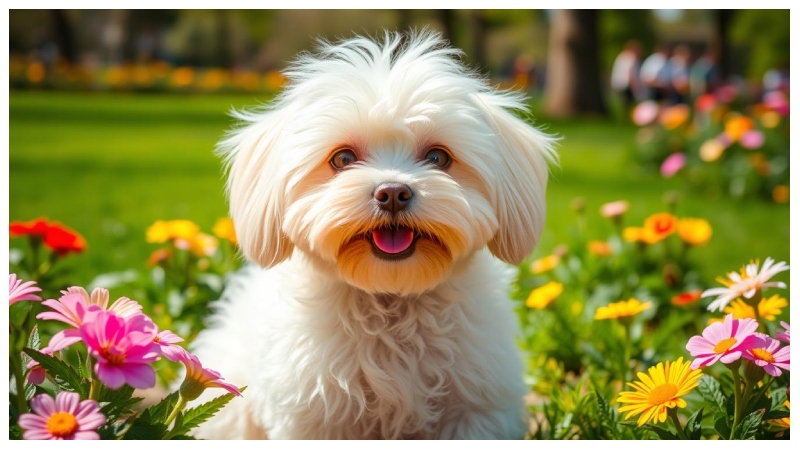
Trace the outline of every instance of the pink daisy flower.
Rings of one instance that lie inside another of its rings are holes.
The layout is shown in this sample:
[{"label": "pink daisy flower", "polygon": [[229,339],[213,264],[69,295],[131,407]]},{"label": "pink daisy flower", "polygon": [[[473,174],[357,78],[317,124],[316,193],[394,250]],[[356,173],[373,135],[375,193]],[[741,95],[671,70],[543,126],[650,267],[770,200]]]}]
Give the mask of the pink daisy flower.
[{"label": "pink daisy flower", "polygon": [[686,158],[685,154],[677,152],[679,153],[673,153],[666,158],[662,163],[661,168],[661,173],[663,177],[667,178],[671,177],[676,173],[684,166],[686,162]]},{"label": "pink daisy flower", "polygon": [[81,337],[86,345],[90,355],[97,360],[94,369],[98,378],[110,388],[117,389],[126,383],[136,388],[146,389],[154,386],[156,382],[155,373],[151,365],[160,355],[159,345],[154,343],[155,333],[155,326],[149,318],[140,313],[125,319],[103,310],[94,310],[84,318],[86,319],[80,329]]},{"label": "pink daisy flower", "polygon": [[790,346],[780,347],[780,341],[773,339],[766,335],[757,332],[757,334],[764,342],[756,348],[749,349],[742,355],[747,359],[753,361],[757,366],[761,367],[770,375],[774,377],[779,377],[782,373],[781,369],[790,371]]},{"label": "pink daisy flower", "polygon": [[180,362],[182,359],[182,355],[187,352],[186,350],[176,344],[184,341],[184,339],[168,330],[162,330],[154,337],[154,342],[160,346],[161,354],[171,361],[176,362]]},{"label": "pink daisy flower", "polygon": [[79,394],[62,390],[57,396],[55,400],[47,394],[40,394],[31,400],[32,413],[21,414],[18,424],[23,431],[23,438],[27,440],[99,440],[99,435],[96,430],[106,422],[106,418],[100,411],[99,405],[93,400],[80,401]]},{"label": "pink daisy flower", "polygon": [[42,299],[38,295],[34,295],[35,292],[41,292],[41,288],[37,287],[35,281],[29,281],[22,284],[22,280],[18,280],[16,274],[9,274],[9,306],[10,306],[20,301],[41,301]]},{"label": "pink daisy flower", "polygon": [[62,292],[62,297],[57,300],[51,299],[41,302],[55,311],[43,312],[37,315],[36,319],[60,321],[75,328],[56,333],[52,338],[48,346],[55,351],[61,350],[81,340],[80,330],[85,314],[91,310],[106,310],[122,318],[127,318],[141,313],[142,306],[136,302],[126,297],[121,297],[109,307],[108,303],[109,295],[107,289],[95,288],[90,296],[82,287],[73,286]]},{"label": "pink daisy flower", "polygon": [[237,396],[241,396],[241,393],[237,387],[232,384],[225,382],[219,373],[213,370],[204,368],[198,358],[187,351],[183,351],[180,356],[180,361],[186,366],[186,376],[180,388],[180,395],[185,399],[189,401],[196,399],[207,387],[217,387],[222,388]]},{"label": "pink daisy flower", "polygon": [[790,343],[790,327],[788,323],[781,321],[780,324],[784,327],[784,331],[778,331],[776,335],[776,339],[780,340],[788,344]]},{"label": "pink daisy flower", "polygon": [[[46,376],[46,372],[44,368],[35,360],[31,360],[26,366],[29,370],[27,377],[28,382],[33,384],[40,385],[44,382]],[[39,350],[39,352],[49,356],[53,355],[53,351],[50,347],[46,347]]]},{"label": "pink daisy flower", "polygon": [[711,365],[719,360],[725,364],[729,364],[739,359],[745,351],[762,346],[764,341],[754,333],[758,327],[757,321],[753,319],[734,319],[732,314],[728,314],[722,322],[715,322],[704,329],[701,336],[693,336],[685,347],[695,359],[691,365],[692,369]]}]

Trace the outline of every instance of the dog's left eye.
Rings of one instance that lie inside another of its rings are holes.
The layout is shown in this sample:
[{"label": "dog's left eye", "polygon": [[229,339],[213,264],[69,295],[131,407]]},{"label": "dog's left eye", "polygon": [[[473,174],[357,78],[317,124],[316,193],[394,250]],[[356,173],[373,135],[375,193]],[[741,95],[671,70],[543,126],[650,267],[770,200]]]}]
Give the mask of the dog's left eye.
[{"label": "dog's left eye", "polygon": [[438,147],[433,147],[426,153],[425,160],[441,169],[447,168],[451,164],[452,160],[451,156],[442,148]]},{"label": "dog's left eye", "polygon": [[357,158],[354,151],[348,148],[346,148],[338,151],[331,157],[330,162],[331,166],[338,170],[340,170],[349,165],[356,162]]}]

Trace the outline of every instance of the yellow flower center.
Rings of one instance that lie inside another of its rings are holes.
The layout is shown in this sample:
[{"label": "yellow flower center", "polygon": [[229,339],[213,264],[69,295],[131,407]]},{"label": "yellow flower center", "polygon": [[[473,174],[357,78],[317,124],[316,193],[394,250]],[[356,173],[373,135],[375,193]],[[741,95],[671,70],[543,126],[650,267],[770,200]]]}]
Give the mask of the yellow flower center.
[{"label": "yellow flower center", "polygon": [[754,356],[758,359],[765,361],[768,363],[774,363],[775,361],[774,356],[769,352],[763,349],[753,349],[752,352]]},{"label": "yellow flower center", "polygon": [[46,427],[49,432],[54,436],[63,438],[72,435],[78,428],[78,423],[74,415],[68,412],[57,412],[48,419]]},{"label": "yellow flower center", "polygon": [[102,348],[99,353],[109,364],[114,365],[119,365],[125,362],[125,355],[116,352],[109,348]]},{"label": "yellow flower center", "polygon": [[723,353],[730,349],[738,341],[732,337],[723,340],[718,343],[714,348],[714,352],[718,354]]},{"label": "yellow flower center", "polygon": [[673,399],[675,395],[678,391],[678,389],[675,385],[667,383],[658,386],[653,389],[648,396],[648,403],[651,405],[660,405],[665,403]]}]

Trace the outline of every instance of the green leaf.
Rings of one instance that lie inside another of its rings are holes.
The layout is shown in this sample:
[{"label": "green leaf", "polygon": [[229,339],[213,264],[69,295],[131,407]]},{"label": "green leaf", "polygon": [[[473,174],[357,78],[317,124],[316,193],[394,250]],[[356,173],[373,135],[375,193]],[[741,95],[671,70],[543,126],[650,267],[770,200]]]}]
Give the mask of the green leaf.
[{"label": "green leaf", "polygon": [[59,387],[79,393],[82,399],[88,398],[90,382],[82,378],[75,369],[66,363],[52,356],[49,356],[31,348],[23,348],[24,352],[41,365],[55,380]]},{"label": "green leaf", "polygon": [[183,434],[200,425],[209,419],[234,398],[234,394],[225,394],[216,398],[197,407],[183,411],[183,419],[182,423],[176,422],[172,434]]},{"label": "green leaf", "polygon": [[654,425],[650,424],[645,424],[641,427],[647,430],[652,431],[658,435],[659,439],[664,440],[677,440],[679,439],[677,435]]},{"label": "green leaf", "polygon": [[764,413],[763,419],[764,421],[768,420],[772,420],[786,418],[790,417],[790,411],[774,410],[774,411],[770,411],[765,414]]},{"label": "green leaf", "polygon": [[143,399],[135,397],[133,398],[134,388],[126,384],[119,389],[113,390],[104,385],[100,387],[97,400],[101,407],[101,411],[106,417],[110,419],[128,415],[133,412],[133,407]]},{"label": "green leaf", "polygon": [[150,417],[153,422],[165,422],[178,400],[179,392],[177,391],[170,394],[159,402],[159,403],[144,410],[141,417]]},{"label": "green leaf", "polygon": [[684,432],[689,439],[695,440],[699,440],[702,435],[702,430],[701,421],[703,417],[703,408],[702,408],[696,412],[688,419],[685,427]]},{"label": "green leaf", "polygon": [[[32,329],[25,347],[31,348],[38,351],[40,348],[40,337],[38,333],[38,324],[35,324]],[[31,360],[29,356],[23,353],[23,366],[27,365],[27,363]]]},{"label": "green leaf", "polygon": [[22,438],[22,431],[20,427],[15,424],[10,426],[9,431],[9,439],[12,440],[21,440]]},{"label": "green leaf", "polygon": [[754,440],[756,432],[764,414],[764,410],[762,408],[751,413],[744,418],[734,431],[733,438],[735,440]]},{"label": "green leaf", "polygon": [[186,435],[177,435],[179,436],[174,436],[169,439],[171,440],[198,440],[195,437]]},{"label": "green leaf", "polygon": [[728,439],[731,432],[730,428],[729,417],[727,413],[723,412],[716,412],[714,415],[714,428],[717,432],[721,439]]},{"label": "green leaf", "polygon": [[124,436],[122,440],[160,440],[167,434],[167,426],[163,423],[152,423],[140,417],[133,421],[133,423]]},{"label": "green leaf", "polygon": [[711,406],[714,413],[724,412],[727,415],[726,410],[726,398],[719,382],[714,378],[708,375],[704,375],[699,379],[698,390],[705,401]]}]

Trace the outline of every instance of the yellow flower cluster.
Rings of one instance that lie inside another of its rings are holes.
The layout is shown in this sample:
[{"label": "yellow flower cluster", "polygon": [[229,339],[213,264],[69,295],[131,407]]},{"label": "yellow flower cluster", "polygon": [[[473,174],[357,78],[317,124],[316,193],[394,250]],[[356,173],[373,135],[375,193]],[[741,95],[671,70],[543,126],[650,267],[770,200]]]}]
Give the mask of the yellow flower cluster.
[{"label": "yellow flower cluster", "polygon": [[710,224],[707,220],[700,218],[685,218],[679,219],[671,214],[664,212],[651,215],[647,218],[642,227],[626,227],[623,231],[623,238],[630,242],[641,242],[650,245],[657,243],[665,239],[670,235],[674,233],[678,234],[682,241],[689,245],[699,246],[707,243],[710,239],[712,235],[712,228]]},{"label": "yellow flower cluster", "polygon": [[552,281],[544,285],[533,290],[526,301],[526,306],[530,308],[539,309],[544,309],[548,305],[563,292],[563,284]]},{"label": "yellow flower cluster", "polygon": [[[152,243],[170,243],[177,249],[186,250],[199,257],[210,256],[216,252],[218,245],[217,238],[201,232],[200,227],[191,220],[179,219],[166,221],[159,220],[152,224],[146,231],[146,241]],[[213,232],[219,237],[236,244],[236,237],[232,222],[229,218],[220,218],[213,228]],[[171,252],[164,249],[159,249],[151,255],[149,262],[152,266],[169,257]]]},{"label": "yellow flower cluster", "polygon": [[642,302],[635,298],[628,299],[630,300],[612,303],[607,306],[601,307],[598,308],[595,313],[595,320],[616,319],[632,317],[652,307],[652,302]]}]

